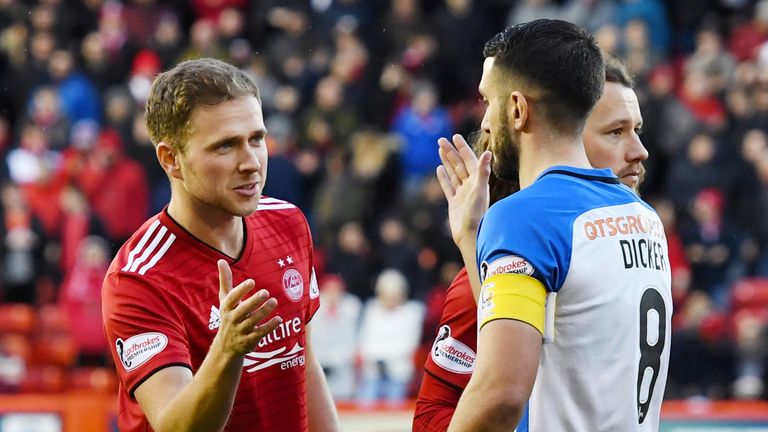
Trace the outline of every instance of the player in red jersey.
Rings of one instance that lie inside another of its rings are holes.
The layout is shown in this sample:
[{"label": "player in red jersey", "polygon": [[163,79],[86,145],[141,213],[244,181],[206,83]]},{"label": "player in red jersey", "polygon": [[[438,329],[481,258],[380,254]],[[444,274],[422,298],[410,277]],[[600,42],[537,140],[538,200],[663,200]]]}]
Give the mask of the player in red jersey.
[{"label": "player in red jersey", "polygon": [[[448,289],[438,332],[430,354],[426,361],[424,378],[417,399],[413,425],[413,432],[442,432],[447,430],[461,395],[469,381],[476,358],[477,338],[477,308],[465,267],[458,274]],[[587,120],[583,134],[586,154],[594,167],[611,168],[624,184],[637,191],[645,172],[642,163],[649,156],[638,136],[642,120],[631,78],[622,64],[616,58],[606,58],[606,82],[603,95],[596,104]],[[518,190],[517,185],[502,181],[490,175],[490,197],[492,203]],[[478,155],[487,149],[489,135],[483,132],[473,145]]]},{"label": "player in red jersey", "polygon": [[266,132],[257,85],[244,72],[218,60],[202,59],[182,63],[156,77],[146,108],[146,121],[159,161],[171,181],[172,195],[169,206],[146,222],[119,251],[106,276],[102,291],[104,323],[120,382],[118,427],[122,431],[338,431],[338,422],[322,371],[310,347],[309,322],[319,306],[319,293],[314,272],[311,235],[302,211],[287,202],[261,196],[267,172]]}]

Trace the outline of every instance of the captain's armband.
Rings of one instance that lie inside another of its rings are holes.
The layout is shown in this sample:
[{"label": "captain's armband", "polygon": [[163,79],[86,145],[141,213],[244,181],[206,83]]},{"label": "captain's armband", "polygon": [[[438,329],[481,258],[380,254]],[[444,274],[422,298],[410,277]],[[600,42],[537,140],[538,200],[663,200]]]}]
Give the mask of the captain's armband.
[{"label": "captain's armband", "polygon": [[512,319],[525,322],[536,328],[540,333],[544,334],[545,316],[545,305],[548,291],[540,281],[530,276],[519,274],[505,273],[494,275],[484,281],[481,290],[478,320],[480,329],[489,322],[498,319]]}]

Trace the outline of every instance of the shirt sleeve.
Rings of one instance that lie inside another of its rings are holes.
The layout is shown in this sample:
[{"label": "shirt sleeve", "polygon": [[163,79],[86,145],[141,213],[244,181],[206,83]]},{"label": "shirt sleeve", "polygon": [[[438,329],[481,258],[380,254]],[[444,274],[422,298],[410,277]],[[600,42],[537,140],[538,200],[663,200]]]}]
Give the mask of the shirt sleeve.
[{"label": "shirt sleeve", "polygon": [[413,424],[413,432],[444,432],[447,430],[463,390],[443,381],[427,372],[425,373],[416,403]]},{"label": "shirt sleeve", "polygon": [[309,300],[305,318],[305,322],[309,323],[319,308],[320,304],[319,287],[315,267],[314,250],[311,232],[305,217],[302,215],[307,242],[309,269],[310,279],[308,297]]},{"label": "shirt sleeve", "polygon": [[104,320],[105,331],[120,382],[132,397],[135,388],[154,373],[163,368],[174,365],[180,365],[191,369],[191,361],[189,351],[189,344],[184,330],[170,300],[160,294],[161,287],[154,286],[144,279],[128,276],[116,271],[106,275],[102,293],[102,313]]},{"label": "shirt sleeve", "polygon": [[457,275],[447,290],[446,298],[439,325],[437,334],[431,348],[430,353],[425,362],[425,370],[435,376],[451,384],[463,389],[468,383],[476,361],[477,331],[477,307],[474,300],[466,271],[464,267]]},{"label": "shirt sleeve", "polygon": [[548,210],[541,199],[530,199],[521,192],[516,195],[499,202],[490,208],[482,222],[478,232],[477,247],[477,261],[482,283],[490,277],[500,274],[517,274],[530,276],[541,282],[548,292],[557,292],[564,282],[570,261],[572,238],[571,221],[568,215],[557,214]]}]

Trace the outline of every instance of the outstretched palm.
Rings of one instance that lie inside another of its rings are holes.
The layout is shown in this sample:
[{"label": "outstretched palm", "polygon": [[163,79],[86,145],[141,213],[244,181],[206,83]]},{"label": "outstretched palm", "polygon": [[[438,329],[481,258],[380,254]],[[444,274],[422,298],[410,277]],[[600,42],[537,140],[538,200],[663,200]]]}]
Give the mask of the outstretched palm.
[{"label": "outstretched palm", "polygon": [[436,169],[438,179],[448,202],[450,227],[453,240],[460,249],[471,247],[473,254],[478,226],[489,205],[489,194],[488,183],[490,172],[491,153],[487,151],[478,158],[461,135],[455,134],[453,138],[453,144],[443,137],[438,141],[440,158],[443,164]]}]

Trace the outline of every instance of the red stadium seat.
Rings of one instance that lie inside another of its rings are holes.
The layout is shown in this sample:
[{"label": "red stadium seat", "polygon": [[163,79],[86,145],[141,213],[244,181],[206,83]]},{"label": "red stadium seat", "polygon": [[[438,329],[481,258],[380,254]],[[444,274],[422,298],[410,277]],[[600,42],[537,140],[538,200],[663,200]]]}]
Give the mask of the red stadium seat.
[{"label": "red stadium seat", "polygon": [[34,356],[32,361],[36,364],[45,365],[50,365],[67,368],[73,365],[78,353],[74,341],[69,335],[57,334],[41,334],[34,342]]},{"label": "red stadium seat", "polygon": [[732,288],[731,302],[733,311],[745,308],[753,308],[757,309],[768,308],[768,278],[748,278],[737,282]]},{"label": "red stadium seat", "polygon": [[11,304],[0,304],[0,333],[18,333],[29,334],[34,330],[36,323],[36,318],[35,309],[31,306],[24,304],[9,303]]},{"label": "red stadium seat", "polygon": [[20,388],[21,392],[32,393],[54,393],[64,391],[68,386],[67,376],[63,368],[50,365],[41,365],[37,366],[32,366],[28,368]]},{"label": "red stadium seat", "polygon": [[116,393],[118,389],[118,381],[114,369],[103,367],[95,367],[91,368],[76,368],[70,375],[70,380],[72,388],[77,389],[93,390],[101,393],[112,394]]},{"label": "red stadium seat", "polygon": [[37,314],[38,320],[38,328],[40,333],[48,335],[53,334],[67,334],[71,333],[71,329],[68,316],[63,308],[53,304],[49,304],[40,307]]},{"label": "red stadium seat", "polygon": [[18,357],[22,359],[26,365],[28,364],[32,356],[32,347],[29,339],[26,335],[16,334],[8,334],[0,336],[0,350],[5,355]]}]

